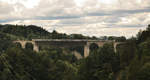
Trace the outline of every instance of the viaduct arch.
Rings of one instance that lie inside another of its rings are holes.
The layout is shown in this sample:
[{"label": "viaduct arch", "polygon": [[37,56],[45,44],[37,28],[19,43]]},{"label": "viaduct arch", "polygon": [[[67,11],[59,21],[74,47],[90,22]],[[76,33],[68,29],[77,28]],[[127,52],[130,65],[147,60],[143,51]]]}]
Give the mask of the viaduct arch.
[{"label": "viaduct arch", "polygon": [[26,48],[26,44],[29,43],[31,43],[33,46],[33,50],[37,52],[39,52],[39,48],[37,44],[35,43],[37,42],[31,41],[17,40],[19,41],[15,41],[12,43],[20,43],[22,48]]},{"label": "viaduct arch", "polygon": [[33,44],[33,50],[37,52],[39,52],[39,46],[46,45],[48,45],[49,47],[49,45],[58,47],[62,47],[77,46],[84,46],[84,57],[87,58],[85,57],[89,56],[90,49],[89,49],[91,44],[94,43],[98,45],[100,47],[102,47],[105,43],[109,43],[113,42],[114,48],[115,53],[117,51],[116,48],[118,44],[122,44],[123,42],[108,41],[98,40],[86,40],[82,39],[84,40],[78,39],[32,39],[32,41],[28,41],[22,40],[14,41],[14,43],[20,43],[22,48],[25,48],[26,44],[29,43]]}]

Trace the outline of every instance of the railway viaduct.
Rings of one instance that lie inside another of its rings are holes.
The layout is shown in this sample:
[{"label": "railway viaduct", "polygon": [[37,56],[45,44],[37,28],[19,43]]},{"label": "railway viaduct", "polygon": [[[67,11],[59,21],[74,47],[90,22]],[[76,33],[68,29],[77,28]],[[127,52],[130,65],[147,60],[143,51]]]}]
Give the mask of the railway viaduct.
[{"label": "railway viaduct", "polygon": [[33,46],[33,50],[38,52],[39,50],[39,46],[44,46],[42,45],[46,46],[45,45],[47,46],[52,45],[50,46],[63,47],[69,47],[80,46],[84,46],[84,57],[90,56],[89,55],[90,49],[89,48],[92,43],[94,43],[98,45],[100,47],[101,47],[106,43],[112,43],[113,42],[114,48],[115,53],[116,51],[116,47],[118,44],[122,44],[122,42],[108,41],[100,40],[92,40],[78,39],[32,39],[31,41],[27,41],[23,40],[14,41],[14,43],[20,43],[22,47],[22,48],[26,48],[25,47],[27,43],[31,43]]}]

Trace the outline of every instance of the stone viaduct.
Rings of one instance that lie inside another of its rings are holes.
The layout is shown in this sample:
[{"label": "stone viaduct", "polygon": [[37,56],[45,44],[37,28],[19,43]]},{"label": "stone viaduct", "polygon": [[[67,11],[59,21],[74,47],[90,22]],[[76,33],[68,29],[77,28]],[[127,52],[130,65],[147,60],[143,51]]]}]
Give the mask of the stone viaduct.
[{"label": "stone viaduct", "polygon": [[113,42],[114,47],[114,51],[116,52],[116,48],[118,44],[122,44],[122,42],[109,41],[99,40],[92,40],[78,39],[32,39],[32,41],[26,41],[22,40],[14,41],[14,43],[20,43],[23,49],[24,47],[25,49],[26,43],[30,43],[33,44],[33,50],[38,52],[39,50],[39,46],[46,45],[47,46],[52,45],[50,46],[63,47],[70,47],[74,46],[72,47],[77,46],[84,46],[84,57],[90,56],[89,55],[90,49],[89,48],[92,43],[94,43],[98,45],[100,47],[102,47],[105,43],[109,43]]}]

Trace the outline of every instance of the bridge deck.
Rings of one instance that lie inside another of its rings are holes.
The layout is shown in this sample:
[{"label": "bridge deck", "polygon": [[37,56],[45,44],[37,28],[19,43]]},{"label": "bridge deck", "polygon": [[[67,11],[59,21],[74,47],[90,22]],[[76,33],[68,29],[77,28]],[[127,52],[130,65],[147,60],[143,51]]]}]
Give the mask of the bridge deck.
[{"label": "bridge deck", "polygon": [[54,42],[52,41],[61,42],[113,42],[109,40],[96,40],[82,39],[33,39],[31,40],[37,42],[47,41],[51,41]]}]

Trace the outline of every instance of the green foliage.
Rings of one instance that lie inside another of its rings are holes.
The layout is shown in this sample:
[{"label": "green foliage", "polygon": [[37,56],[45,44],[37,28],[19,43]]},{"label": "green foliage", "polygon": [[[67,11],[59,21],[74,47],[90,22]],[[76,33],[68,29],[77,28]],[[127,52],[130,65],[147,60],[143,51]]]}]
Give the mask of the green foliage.
[{"label": "green foliage", "polygon": [[83,36],[82,34],[71,34],[70,37],[71,35],[71,39],[90,39],[90,37]]},{"label": "green foliage", "polygon": [[12,43],[11,44],[12,38],[3,33],[0,33],[0,52],[4,52]]},{"label": "green foliage", "polygon": [[92,52],[97,50],[99,47],[97,44],[93,43],[90,45],[90,51],[92,51]]},{"label": "green foliage", "polygon": [[141,54],[143,56],[149,56],[150,58],[150,51],[149,46],[150,48],[150,40],[148,40],[144,42],[139,45]]},{"label": "green foliage", "polygon": [[68,35],[64,33],[59,33],[55,30],[51,33],[42,28],[38,26],[32,25],[27,26],[23,25],[10,25],[6,24],[8,25],[0,25],[0,32],[3,33],[7,34],[7,36],[9,36],[15,40],[17,39],[24,40],[38,39],[42,39],[40,38],[45,39],[97,39],[96,37],[92,37],[84,36],[81,34],[74,34]]},{"label": "green foliage", "polygon": [[84,60],[83,61],[81,64],[80,69],[79,67],[79,72],[80,80],[112,80],[116,77],[114,76],[115,74],[119,69],[119,66],[116,66],[117,64],[119,65],[119,61],[117,59],[118,56],[114,53],[112,45],[106,44],[106,45],[98,50],[90,54],[92,55],[90,56]]},{"label": "green foliage", "polygon": [[[137,39],[133,38],[128,40],[126,44],[122,45],[119,46],[119,54],[121,55],[120,60],[121,66],[123,70],[120,71],[120,74],[121,80],[149,80],[150,78],[149,79],[150,69],[149,71],[150,67],[149,65],[150,59],[150,52],[149,54],[150,50],[149,48],[150,44],[150,39],[149,41],[150,35],[149,37],[150,30],[150,26],[148,26],[148,28],[146,30],[142,31],[139,32],[137,36]],[[128,64],[123,68],[122,64]]]},{"label": "green foliage", "polygon": [[25,48],[25,49],[32,50],[33,50],[33,44],[31,43],[26,43]]},{"label": "green foliage", "polygon": [[137,36],[137,40],[138,38],[137,42],[138,44],[143,42],[147,40],[149,37],[150,39],[150,25],[148,25],[147,29],[143,31],[140,31]]},{"label": "green foliage", "polygon": [[49,56],[49,58],[53,59],[55,61],[60,60],[67,61],[71,63],[75,62],[77,60],[74,56],[73,54],[69,53],[64,53],[64,51],[66,51],[61,48],[45,47],[47,48],[42,49],[40,53],[40,54],[44,56],[45,55]]},{"label": "green foliage", "polygon": [[120,56],[120,65],[122,68],[129,65],[132,60],[133,60],[136,55],[137,50],[136,45],[134,42],[135,41],[129,40],[131,41],[127,41],[127,43],[119,45],[118,45],[117,49]]},{"label": "green foliage", "polygon": [[43,29],[37,26],[31,25],[27,26],[21,25],[1,25],[0,30],[0,32],[6,33],[14,36],[17,36],[17,38],[22,39],[27,39],[42,38],[49,38],[50,36],[49,37],[50,33]]},{"label": "green foliage", "polygon": [[150,80],[150,63],[147,63],[143,65],[139,70],[137,74],[137,76],[136,80]]},{"label": "green foliage", "polygon": [[[75,67],[67,61],[59,60],[55,60],[51,58],[50,59],[49,53],[42,54],[34,52],[31,50],[24,50],[20,48],[14,48],[16,47],[8,49],[5,53],[3,53],[0,57],[0,79],[3,80],[72,80],[76,79],[74,78],[77,72],[77,71],[76,67]],[[51,53],[53,53],[52,51]]]},{"label": "green foliage", "polygon": [[108,39],[109,40],[115,40],[117,42],[122,42],[126,41],[126,38],[124,36],[118,37],[113,36],[109,36]]},{"label": "green foliage", "polygon": [[[112,36],[107,38],[110,40],[115,40],[118,42],[122,42],[122,41],[126,42],[117,46],[117,53],[114,52],[114,50],[113,43],[107,44],[106,44],[102,47],[99,48],[96,44],[92,44],[90,47],[91,51],[90,50],[90,54],[91,55],[86,58],[79,60],[78,61],[72,53],[71,55],[71,51],[77,50],[79,52],[83,53],[83,46],[80,47],[62,48],[49,47],[45,46],[40,48],[40,52],[34,52],[33,49],[33,45],[29,43],[26,45],[26,49],[22,49],[20,44],[16,43],[17,44],[12,44],[13,39],[14,40],[21,39],[30,40],[34,38],[59,39],[97,39],[96,37],[92,37],[84,36],[80,34],[70,34],[72,35],[63,34],[59,33],[55,30],[51,33],[39,27],[32,25],[27,26],[19,25],[0,25],[0,76],[0,80],[150,80],[150,48],[149,50],[150,44],[150,24],[147,29],[139,32],[136,38],[133,38],[126,40],[125,37],[114,37]],[[106,41],[106,37],[104,37]]]},{"label": "green foliage", "polygon": [[142,61],[140,61],[136,58],[133,60],[132,60],[128,68],[129,69],[125,69],[128,71],[127,78],[128,76],[128,80],[132,80],[136,78],[138,75],[137,74],[142,65],[141,62]]},{"label": "green foliage", "polygon": [[121,70],[119,76],[120,80],[128,80],[128,69],[123,69],[125,70]]}]

